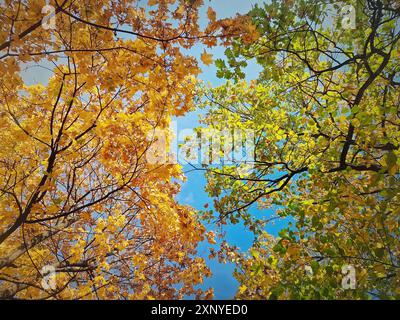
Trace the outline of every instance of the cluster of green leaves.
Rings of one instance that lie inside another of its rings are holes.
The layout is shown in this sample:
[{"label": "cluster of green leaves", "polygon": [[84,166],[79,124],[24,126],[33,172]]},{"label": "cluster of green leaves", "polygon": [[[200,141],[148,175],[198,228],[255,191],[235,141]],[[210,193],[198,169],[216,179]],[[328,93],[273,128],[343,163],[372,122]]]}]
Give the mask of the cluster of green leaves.
[{"label": "cluster of green leaves", "polygon": [[[222,250],[238,264],[235,275],[241,284],[237,298],[279,299],[384,298],[400,298],[400,212],[399,207],[400,129],[399,74],[400,70],[399,25],[399,3],[391,0],[343,1],[355,9],[357,28],[353,30],[343,25],[343,16],[335,19],[335,6],[333,1],[319,1],[287,0],[276,1],[254,8],[250,13],[260,35],[257,41],[247,46],[238,40],[226,50],[227,61],[217,60],[218,76],[229,79],[224,85],[203,92],[209,110],[203,121],[210,130],[221,130],[228,127],[254,130],[255,136],[252,169],[245,172],[236,169],[245,164],[239,160],[233,165],[215,168],[209,167],[207,191],[214,199],[219,223],[236,223],[243,219],[258,239],[248,254],[241,254],[233,248]],[[342,286],[344,264],[354,266],[356,273],[356,289],[346,290]],[[289,218],[293,222],[275,238],[268,233],[268,221]],[[256,60],[262,70],[257,81],[246,82],[244,68],[252,58]],[[259,220],[259,210],[272,209],[275,215],[268,220]]]}]

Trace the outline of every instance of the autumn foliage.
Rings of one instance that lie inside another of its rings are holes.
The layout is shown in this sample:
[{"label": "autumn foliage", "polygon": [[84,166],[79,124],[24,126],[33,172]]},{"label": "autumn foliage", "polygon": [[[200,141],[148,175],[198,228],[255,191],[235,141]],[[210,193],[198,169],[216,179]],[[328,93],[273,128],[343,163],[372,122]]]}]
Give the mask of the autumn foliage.
[{"label": "autumn foliage", "polygon": [[[152,161],[156,130],[166,130],[173,116],[180,116],[193,107],[192,100],[196,78],[200,71],[196,59],[181,52],[197,43],[211,47],[219,43],[228,44],[231,38],[245,32],[246,17],[217,21],[211,7],[208,12],[210,22],[204,31],[198,25],[198,10],[203,1],[150,1],[146,4],[138,1],[58,0],[49,2],[55,9],[56,27],[45,30],[42,26],[44,0],[22,1],[6,1],[1,4],[0,49],[0,125],[0,294],[2,298],[113,299],[171,299],[193,294],[198,297],[211,297],[212,291],[203,292],[194,288],[210,273],[202,258],[196,257],[197,244],[204,239],[205,230],[192,208],[178,204],[173,197],[180,191],[179,183],[183,178],[179,166]],[[42,268],[49,265],[56,268],[57,288],[44,289],[40,282],[46,274]],[[40,71],[49,77],[41,84],[30,84],[26,72],[31,76]]]},{"label": "autumn foliage", "polygon": [[[244,252],[224,241],[210,256],[237,264],[234,275],[240,283],[236,299],[359,299],[400,297],[400,201],[399,196],[400,146],[400,86],[399,2],[391,0],[343,1],[355,8],[357,29],[347,25],[347,21],[328,17],[329,9],[335,10],[334,1],[274,0],[253,8],[248,14],[217,20],[217,13],[202,0],[50,0],[48,4],[54,11],[55,26],[43,20],[44,0],[4,0],[0,8],[0,299],[153,299],[212,298],[214,290],[199,288],[211,271],[196,250],[204,239],[215,245],[213,233],[206,230],[205,223],[215,223],[220,231],[226,224],[241,224],[254,235],[254,243],[249,252]],[[254,152],[250,159],[226,165],[205,164],[199,169],[206,172],[208,194],[215,201],[201,213],[175,200],[185,179],[180,165],[158,159],[173,138],[169,128],[171,120],[197,108],[206,109],[202,122],[204,133],[235,129],[253,131]],[[228,80],[221,86],[210,88],[199,83],[200,62],[207,66],[215,63],[218,77]],[[347,291],[342,285],[342,266],[354,266],[357,276],[357,287]],[[246,68],[251,60],[261,70],[256,80],[247,80]],[[285,226],[275,237],[269,229],[274,221],[285,221]],[[226,47],[225,58],[214,60],[212,50],[217,46]],[[50,266],[54,272],[55,286],[43,285]],[[159,132],[165,137],[165,149],[160,151]],[[194,56],[195,46],[201,46],[200,61]],[[206,17],[200,18],[202,8]]]}]

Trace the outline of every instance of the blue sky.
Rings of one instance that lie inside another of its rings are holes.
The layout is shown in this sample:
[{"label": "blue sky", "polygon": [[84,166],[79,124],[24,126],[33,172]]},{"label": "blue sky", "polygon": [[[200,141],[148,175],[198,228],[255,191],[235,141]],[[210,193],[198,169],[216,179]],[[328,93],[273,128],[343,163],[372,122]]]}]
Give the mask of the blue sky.
[{"label": "blue sky", "polygon": [[[207,263],[213,274],[212,278],[206,280],[203,286],[204,288],[213,287],[215,294],[214,299],[233,299],[238,285],[232,274],[234,267],[232,264],[220,264],[216,259],[208,260],[210,245],[204,243],[199,246],[199,254],[207,260]],[[191,171],[186,174],[188,180],[182,186],[182,190],[177,199],[183,204],[189,205],[199,210],[204,209],[204,205],[208,203],[212,206],[213,200],[209,198],[204,189],[206,182],[203,171]],[[233,16],[237,13],[245,13],[249,11],[254,4],[263,2],[265,1],[247,0],[219,0],[209,1],[205,0],[205,5],[202,11],[202,23],[207,21],[205,12],[209,5],[216,11],[218,19]],[[241,224],[233,226],[227,226],[224,230],[226,233],[226,239],[230,244],[238,246],[241,250],[245,251],[251,246],[253,239],[251,233],[245,230]],[[195,111],[187,114],[183,117],[177,118],[178,131],[185,129],[190,129],[199,126],[199,116],[202,111]],[[200,79],[214,86],[222,85],[225,81],[216,77],[216,68],[214,65],[206,66],[201,64],[203,73],[200,75]],[[259,72],[257,65],[253,63],[249,63],[246,72],[247,80],[256,79]],[[213,54],[213,59],[224,58],[225,47],[218,47],[207,50]],[[199,45],[194,48],[191,48],[188,54],[197,56],[199,58],[205,47]],[[268,231],[274,234],[277,230],[277,226]],[[188,171],[193,168],[188,166],[184,166],[184,171]],[[207,225],[208,230],[212,230],[216,227],[212,225]]]}]

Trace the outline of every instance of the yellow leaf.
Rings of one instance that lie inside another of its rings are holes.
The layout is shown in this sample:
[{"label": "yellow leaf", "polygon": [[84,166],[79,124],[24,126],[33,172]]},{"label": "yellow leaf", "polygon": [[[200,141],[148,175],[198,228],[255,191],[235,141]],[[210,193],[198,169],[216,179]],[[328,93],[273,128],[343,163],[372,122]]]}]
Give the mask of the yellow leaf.
[{"label": "yellow leaf", "polygon": [[216,13],[210,6],[207,11],[207,15],[209,20],[213,22],[216,20]]},{"label": "yellow leaf", "polygon": [[247,289],[247,287],[245,285],[241,285],[239,288],[239,294],[243,294]]},{"label": "yellow leaf", "polygon": [[212,64],[213,60],[212,58],[212,54],[208,54],[204,49],[204,51],[201,55],[201,60],[205,65],[209,65]]}]

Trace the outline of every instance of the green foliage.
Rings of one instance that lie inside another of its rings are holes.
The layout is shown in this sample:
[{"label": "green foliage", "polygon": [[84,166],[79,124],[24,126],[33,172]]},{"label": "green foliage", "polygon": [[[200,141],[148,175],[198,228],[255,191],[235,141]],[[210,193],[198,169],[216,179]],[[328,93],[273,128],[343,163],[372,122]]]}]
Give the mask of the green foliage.
[{"label": "green foliage", "polygon": [[[259,39],[248,46],[237,41],[226,51],[227,61],[217,60],[218,76],[229,79],[224,85],[206,91],[204,95],[210,108],[204,122],[210,129],[221,130],[227,126],[245,130],[252,129],[255,134],[254,168],[245,174],[238,174],[236,168],[244,164],[240,161],[217,169],[209,167],[207,192],[215,198],[215,207],[221,224],[239,222],[242,218],[251,230],[255,232],[257,239],[249,255],[244,255],[231,248],[228,255],[239,265],[235,274],[241,285],[237,294],[237,298],[276,299],[338,299],[400,298],[400,200],[399,196],[400,136],[399,74],[400,70],[399,37],[399,3],[392,1],[344,1],[355,8],[357,29],[345,28],[342,19],[333,19],[330,13],[340,9],[333,6],[333,1],[318,1],[286,0],[255,7],[250,13],[260,34]],[[291,218],[295,224],[281,231],[276,238],[268,234],[269,220],[256,219],[253,214],[256,208],[273,210],[276,218]],[[256,60],[262,70],[259,79],[250,83],[243,81],[243,69],[252,58]],[[344,276],[341,268],[345,265],[355,266],[356,274],[356,289],[344,289],[341,282]],[[311,269],[312,275],[306,274]]]}]

